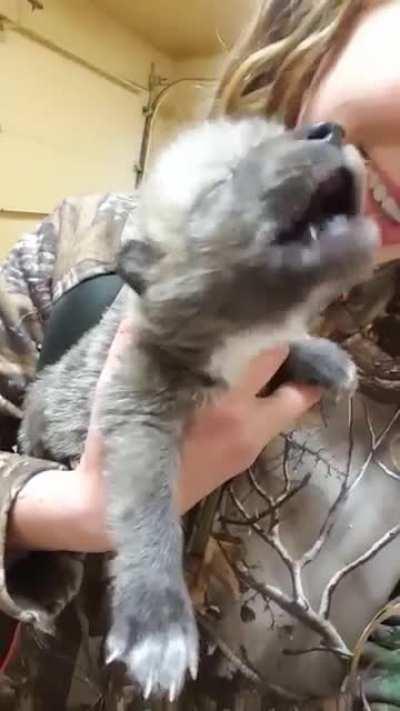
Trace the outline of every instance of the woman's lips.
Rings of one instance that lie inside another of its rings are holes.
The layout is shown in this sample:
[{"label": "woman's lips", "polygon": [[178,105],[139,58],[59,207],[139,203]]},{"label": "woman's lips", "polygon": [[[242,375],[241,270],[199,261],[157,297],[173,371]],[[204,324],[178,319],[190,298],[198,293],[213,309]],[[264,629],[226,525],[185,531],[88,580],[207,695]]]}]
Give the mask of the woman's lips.
[{"label": "woman's lips", "polygon": [[[367,200],[366,211],[379,225],[381,232],[382,247],[387,247],[400,244],[400,222],[389,215],[385,209],[373,195],[373,185],[371,185],[368,191]],[[400,196],[400,187],[380,165],[377,165],[369,156],[368,160],[370,168],[369,183],[380,183],[381,189],[388,200],[395,201],[399,204]]]},{"label": "woman's lips", "polygon": [[382,246],[399,245],[400,243],[400,225],[384,214],[381,208],[374,198],[371,190],[369,190],[367,196],[366,212],[378,223],[381,231],[381,236]]}]

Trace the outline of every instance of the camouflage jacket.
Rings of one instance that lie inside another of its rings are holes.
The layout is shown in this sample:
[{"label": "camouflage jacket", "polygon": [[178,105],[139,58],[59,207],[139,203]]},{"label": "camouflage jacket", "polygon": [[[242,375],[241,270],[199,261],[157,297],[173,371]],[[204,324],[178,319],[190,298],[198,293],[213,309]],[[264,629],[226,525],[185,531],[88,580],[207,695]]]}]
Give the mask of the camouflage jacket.
[{"label": "camouflage jacket", "polygon": [[[61,614],[59,625],[66,630],[57,636],[65,642],[62,650],[54,650],[58,643],[42,633],[81,588],[83,565],[81,558],[64,552],[54,555],[39,552],[24,556],[20,560],[10,557],[5,548],[5,536],[9,511],[24,484],[39,471],[58,468],[54,463],[21,456],[15,452],[16,435],[21,415],[21,404],[27,386],[34,376],[46,324],[53,304],[63,293],[86,278],[112,270],[123,230],[128,228],[134,212],[134,195],[103,195],[64,200],[32,233],[26,234],[15,246],[1,267],[0,278],[0,514],[0,606],[2,612],[3,648],[11,630],[10,618],[24,622],[22,630],[23,641],[16,665],[18,669],[7,670],[8,677],[3,677],[0,695],[0,708],[25,708],[23,698],[32,694],[32,683],[35,687],[35,708],[46,710],[64,708],[71,679],[70,665],[74,663],[81,636],[73,607],[67,610],[65,623]],[[50,657],[54,657],[53,673],[46,676],[45,689],[40,669],[47,668]],[[29,647],[29,664],[23,653]]]},{"label": "camouflage jacket", "polygon": [[[17,559],[5,549],[8,513],[25,482],[41,470],[56,469],[55,463],[18,456],[15,445],[24,391],[34,376],[44,332],[54,302],[71,287],[90,276],[112,270],[118,245],[135,230],[135,196],[108,195],[65,200],[34,232],[20,239],[1,268],[0,304],[0,660],[13,629],[13,619],[23,622],[17,652],[0,678],[0,711],[62,711],[156,709],[259,711],[282,700],[297,707],[303,702],[337,696],[352,655],[364,626],[385,603],[400,574],[390,543],[399,533],[400,490],[396,479],[399,465],[398,364],[392,348],[398,328],[397,266],[390,265],[379,272],[366,287],[355,291],[348,303],[335,305],[327,312],[322,329],[338,338],[352,352],[360,368],[362,389],[350,412],[339,408],[326,427],[319,417],[283,437],[267,450],[259,471],[250,472],[222,493],[213,495],[187,519],[188,578],[203,634],[202,659],[198,684],[192,684],[177,705],[142,703],[118,668],[105,669],[101,661],[104,632],[107,626],[103,556],[90,556],[86,564],[74,553],[28,553]],[[368,632],[364,656],[375,671],[364,682],[369,701],[400,705],[398,617],[392,628],[379,625]],[[356,576],[338,599],[334,594],[342,579],[355,570]],[[45,633],[53,619],[57,629],[55,637]],[[375,559],[366,572],[362,568],[364,551],[365,562]],[[385,505],[383,517],[376,512]]]}]

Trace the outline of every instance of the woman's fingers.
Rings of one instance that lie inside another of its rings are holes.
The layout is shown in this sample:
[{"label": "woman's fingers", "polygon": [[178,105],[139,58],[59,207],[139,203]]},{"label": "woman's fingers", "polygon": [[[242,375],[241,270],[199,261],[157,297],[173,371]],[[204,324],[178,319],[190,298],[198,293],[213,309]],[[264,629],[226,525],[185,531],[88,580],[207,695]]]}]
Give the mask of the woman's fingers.
[{"label": "woman's fingers", "polygon": [[253,426],[266,443],[268,441],[291,426],[314,405],[320,400],[321,392],[319,388],[311,386],[302,385],[294,383],[285,383],[270,395],[266,398],[257,398],[253,409],[254,417]]},{"label": "woman's fingers", "polygon": [[253,359],[250,366],[243,375],[235,389],[252,396],[257,395],[260,391],[271,379],[288,357],[289,351],[288,346],[281,346],[281,347],[262,352],[257,357]]}]

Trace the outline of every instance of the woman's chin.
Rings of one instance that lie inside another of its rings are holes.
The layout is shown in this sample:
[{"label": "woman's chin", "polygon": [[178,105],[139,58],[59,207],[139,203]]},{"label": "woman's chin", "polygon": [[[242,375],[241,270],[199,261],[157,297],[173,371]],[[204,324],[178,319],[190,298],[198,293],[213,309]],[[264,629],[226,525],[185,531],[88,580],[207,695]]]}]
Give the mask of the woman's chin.
[{"label": "woman's chin", "polygon": [[383,263],[397,259],[400,259],[400,239],[397,239],[397,241],[389,242],[384,239],[383,238],[381,246],[377,254],[377,263],[379,264]]},{"label": "woman's chin", "polygon": [[397,224],[383,216],[379,221],[381,232],[381,245],[378,256],[378,260],[380,263],[390,261],[394,259],[400,259],[400,224]]},{"label": "woman's chin", "polygon": [[367,214],[375,220],[379,226],[381,241],[381,246],[378,253],[377,258],[378,263],[386,262],[395,259],[400,259],[400,224],[395,222],[384,214],[369,194],[367,198]]}]

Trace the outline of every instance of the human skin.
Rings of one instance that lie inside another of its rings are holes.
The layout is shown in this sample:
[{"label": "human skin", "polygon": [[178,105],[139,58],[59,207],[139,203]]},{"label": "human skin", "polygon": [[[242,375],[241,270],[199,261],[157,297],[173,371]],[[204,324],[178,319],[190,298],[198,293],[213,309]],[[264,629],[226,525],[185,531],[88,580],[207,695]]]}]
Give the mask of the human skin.
[{"label": "human skin", "polygon": [[[334,121],[340,124],[346,132],[346,140],[358,146],[367,155],[367,168],[378,175],[389,196],[400,202],[400,54],[398,50],[398,29],[400,21],[400,3],[396,0],[390,0],[369,8],[359,20],[348,43],[338,51],[333,51],[325,59],[305,99],[298,123]],[[377,261],[383,262],[400,256],[400,223],[388,217],[374,198],[371,188],[368,194],[366,211],[380,223],[382,246]]]},{"label": "human skin", "polygon": [[[176,498],[180,511],[184,513],[215,488],[245,469],[252,463],[268,441],[290,426],[319,399],[318,389],[290,384],[284,385],[267,398],[261,399],[254,397],[287,358],[288,348],[282,348],[259,355],[244,374],[237,387],[224,395],[216,403],[200,409],[189,425],[182,452],[182,473]],[[105,501],[102,471],[102,443],[96,427],[95,417],[93,414],[83,456],[78,466],[71,471],[52,470],[39,473],[28,482],[20,493],[10,515],[7,541],[10,548],[99,552],[110,549],[111,541],[105,521]],[[124,321],[121,325],[113,343],[101,378],[107,377],[118,360],[118,352],[134,334],[134,324]]]}]

